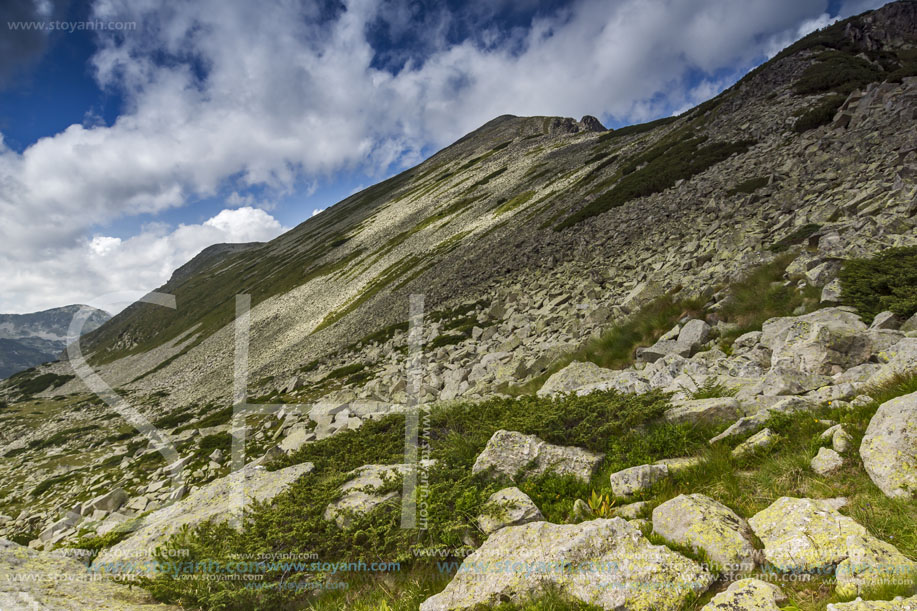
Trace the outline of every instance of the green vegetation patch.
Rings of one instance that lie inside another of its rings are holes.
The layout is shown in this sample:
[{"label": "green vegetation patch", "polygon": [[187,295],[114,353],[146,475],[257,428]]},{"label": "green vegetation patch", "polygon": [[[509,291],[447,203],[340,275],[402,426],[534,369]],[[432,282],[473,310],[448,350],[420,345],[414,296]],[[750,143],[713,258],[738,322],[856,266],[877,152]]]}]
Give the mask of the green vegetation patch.
[{"label": "green vegetation patch", "polygon": [[837,112],[847,99],[845,95],[831,95],[822,100],[819,104],[800,115],[794,124],[793,128],[798,134],[828,124],[832,122]]},{"label": "green vegetation patch", "polygon": [[494,215],[497,217],[513,210],[525,204],[535,195],[535,191],[529,190],[517,195],[508,201],[502,204],[494,210]]},{"label": "green vegetation patch", "polygon": [[10,388],[15,390],[27,396],[31,396],[50,389],[59,387],[74,379],[75,375],[60,375],[52,373],[48,373],[34,376],[35,370],[31,369],[24,372],[19,373],[9,378],[11,383]]},{"label": "green vegetation patch", "polygon": [[632,200],[664,191],[680,180],[686,180],[735,154],[745,153],[754,143],[750,140],[732,143],[720,142],[705,144],[706,137],[700,137],[687,130],[667,138],[633,159],[622,168],[623,177],[609,190],[598,197],[582,209],[571,215],[557,226],[558,231],[570,227],[586,219],[622,205]]},{"label": "green vegetation patch", "polygon": [[917,247],[887,249],[870,258],[852,259],[845,262],[840,274],[842,293],[842,301],[846,304],[855,307],[865,322],[870,323],[875,315],[883,311],[891,311],[903,319],[910,317],[917,311]]},{"label": "green vegetation patch", "polygon": [[616,129],[610,129],[599,136],[598,143],[604,143],[615,139],[647,132],[659,127],[669,124],[677,120],[677,117],[665,117],[656,120],[640,124],[632,125]]},{"label": "green vegetation patch", "polygon": [[881,72],[868,61],[849,53],[834,51],[826,51],[817,56],[817,61],[807,68],[793,86],[795,94],[807,95],[831,91],[845,95],[870,83],[880,79]]}]

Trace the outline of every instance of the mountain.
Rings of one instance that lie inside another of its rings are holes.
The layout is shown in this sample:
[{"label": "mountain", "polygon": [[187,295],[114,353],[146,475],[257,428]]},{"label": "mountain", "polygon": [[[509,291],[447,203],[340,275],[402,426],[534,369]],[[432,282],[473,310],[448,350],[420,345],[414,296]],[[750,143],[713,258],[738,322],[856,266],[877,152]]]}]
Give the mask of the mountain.
[{"label": "mountain", "polygon": [[[0,314],[0,378],[6,378],[16,373],[43,363],[57,360],[65,349],[69,326],[75,313],[85,306],[71,305],[28,314]],[[109,314],[101,310],[93,309],[83,328],[85,333],[95,330],[111,318]]]},{"label": "mountain", "polygon": [[[100,569],[153,550],[209,563],[245,558],[321,559],[318,568],[293,562],[258,574],[265,588],[234,580],[193,580],[161,574],[143,582],[159,599],[186,608],[440,609],[553,608],[658,609],[757,607],[831,609],[910,608],[917,603],[912,580],[889,586],[885,566],[917,572],[917,462],[917,110],[917,2],[897,2],[824,28],[794,43],[718,96],[676,117],[609,131],[593,118],[499,116],[420,164],[338,203],[269,243],[212,246],[180,268],[159,291],[175,295],[176,309],[137,302],[80,340],[93,368],[124,400],[115,406],[89,391],[67,362],[49,363],[0,383],[0,537],[0,568],[58,547],[79,547]],[[239,438],[233,405],[236,297],[251,296],[248,401],[263,411],[245,417],[245,477],[232,472]],[[227,524],[241,478],[255,499],[240,531]],[[399,499],[410,474],[416,473],[417,528],[404,528],[410,498]],[[398,570],[329,570],[327,562],[376,563]],[[416,448],[410,444],[414,421],[404,411],[416,399],[421,405]],[[30,583],[15,586],[21,600],[49,596]],[[420,329],[408,324],[418,295],[424,298]],[[538,560],[565,570],[529,574]],[[710,563],[745,568],[716,577]],[[574,571],[578,562],[610,571]],[[522,563],[522,573],[495,570]]]}]

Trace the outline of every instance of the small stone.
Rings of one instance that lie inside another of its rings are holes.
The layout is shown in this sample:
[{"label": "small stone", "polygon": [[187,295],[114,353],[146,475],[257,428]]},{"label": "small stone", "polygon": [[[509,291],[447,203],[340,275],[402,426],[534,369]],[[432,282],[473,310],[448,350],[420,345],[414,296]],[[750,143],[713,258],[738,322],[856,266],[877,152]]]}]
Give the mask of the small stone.
[{"label": "small stone", "polygon": [[870,329],[879,329],[896,330],[901,327],[901,321],[895,314],[889,311],[883,311],[875,316],[871,325],[870,324]]},{"label": "small stone", "polygon": [[745,456],[759,450],[771,447],[781,438],[769,428],[765,428],[751,437],[747,440],[738,446],[732,451],[732,455],[737,458]]},{"label": "small stone", "polygon": [[843,465],[843,458],[833,449],[822,447],[816,456],[811,460],[811,468],[818,474],[824,476],[828,475],[840,469]]},{"label": "small stone", "polygon": [[641,465],[619,471],[610,475],[610,485],[615,496],[626,497],[649,489],[659,481],[669,476],[668,468],[664,465]]},{"label": "small stone", "polygon": [[544,520],[544,516],[527,495],[514,486],[499,491],[491,495],[486,503],[491,508],[478,518],[478,524],[484,534],[489,535],[504,527],[524,524],[530,522]]}]

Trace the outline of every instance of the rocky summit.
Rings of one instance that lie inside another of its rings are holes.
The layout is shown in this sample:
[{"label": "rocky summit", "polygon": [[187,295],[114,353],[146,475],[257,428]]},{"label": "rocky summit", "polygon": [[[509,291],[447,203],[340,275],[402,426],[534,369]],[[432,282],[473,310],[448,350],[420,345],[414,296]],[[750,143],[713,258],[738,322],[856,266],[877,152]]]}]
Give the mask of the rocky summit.
[{"label": "rocky summit", "polygon": [[[0,573],[34,575],[34,579],[0,581],[0,609],[391,609],[796,610],[917,609],[917,79],[917,2],[900,1],[828,26],[792,44],[714,98],[676,116],[612,131],[593,118],[499,116],[413,168],[343,200],[270,242],[212,246],[184,265],[156,293],[174,296],[176,308],[158,305],[154,293],[83,336],[77,354],[18,373],[0,385]],[[38,586],[49,574],[73,576],[57,589]]]}]

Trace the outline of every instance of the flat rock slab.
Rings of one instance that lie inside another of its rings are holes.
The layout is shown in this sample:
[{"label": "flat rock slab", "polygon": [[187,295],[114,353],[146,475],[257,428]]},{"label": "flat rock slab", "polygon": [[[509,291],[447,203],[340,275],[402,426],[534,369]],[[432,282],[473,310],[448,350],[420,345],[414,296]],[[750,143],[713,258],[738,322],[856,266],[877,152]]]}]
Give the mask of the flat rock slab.
[{"label": "flat rock slab", "polygon": [[656,483],[669,476],[669,471],[667,466],[663,464],[654,464],[650,465],[642,465],[629,468],[610,474],[610,485],[615,496],[626,497],[652,488]]},{"label": "flat rock slab", "polygon": [[[99,554],[93,566],[104,572],[151,573],[152,567],[145,562],[156,547],[162,545],[184,526],[194,527],[208,520],[225,522],[238,517],[238,491],[243,490],[247,502],[254,500],[265,502],[280,494],[301,476],[313,470],[313,463],[303,463],[272,472],[256,467],[249,467],[209,483],[177,502],[151,513],[143,519],[138,529],[126,539]],[[136,561],[132,562],[122,562],[125,558]]]},{"label": "flat rock slab", "polygon": [[861,443],[860,452],[865,469],[872,480],[886,496],[897,498],[912,498],[917,495],[917,392],[890,400],[881,405],[871,420]]},{"label": "flat rock slab", "polygon": [[893,546],[870,535],[866,529],[851,518],[839,513],[837,500],[818,500],[783,497],[748,520],[752,529],[765,545],[764,556],[779,571],[792,573],[817,572],[835,575],[838,595],[851,596],[880,585],[887,579],[906,579],[908,575],[917,577],[917,564],[905,557]]},{"label": "flat rock slab", "polygon": [[104,580],[90,580],[91,575],[81,562],[52,553],[35,551],[4,539],[0,539],[0,610],[9,611],[178,611],[178,607],[158,604],[142,589]]},{"label": "flat rock slab", "polygon": [[716,595],[701,611],[779,611],[778,603],[784,602],[787,598],[778,586],[756,579],[743,579],[733,583],[723,592]]},{"label": "flat rock slab", "polygon": [[740,405],[737,399],[730,397],[682,401],[664,413],[664,417],[667,421],[675,424],[692,423],[712,424],[735,421],[742,416]]},{"label": "flat rock slab", "polygon": [[561,475],[571,475],[588,482],[603,458],[603,454],[589,452],[580,448],[552,445],[533,435],[525,435],[515,431],[498,430],[493,435],[482,452],[477,458],[471,471],[476,474],[492,468],[494,473],[513,479],[521,470],[527,478],[547,472],[552,472]]},{"label": "flat rock slab", "polygon": [[554,588],[566,596],[609,610],[646,611],[673,611],[680,608],[691,596],[704,592],[715,578],[699,564],[664,547],[651,545],[634,526],[619,517],[565,525],[537,522],[502,529],[495,533],[475,552],[465,559],[451,583],[440,593],[426,600],[420,607],[421,611],[449,611],[470,609],[478,605],[488,609],[504,601],[519,603],[547,588]]},{"label": "flat rock slab", "polygon": [[898,597],[890,601],[866,601],[858,600],[846,603],[838,603],[828,604],[827,611],[917,611],[917,596],[906,598]]},{"label": "flat rock slab", "polygon": [[603,368],[591,362],[574,361],[548,378],[541,388],[537,391],[537,395],[541,397],[559,395],[566,393],[573,392],[582,387],[614,379],[617,373],[613,370]]},{"label": "flat rock slab", "polygon": [[709,559],[721,565],[746,565],[750,571],[755,565],[755,551],[751,543],[752,533],[746,521],[724,505],[710,498],[700,494],[680,495],[661,504],[652,511],[653,531],[671,541],[706,553]]},{"label": "flat rock slab", "polygon": [[478,525],[485,534],[489,535],[504,527],[519,525],[537,521],[543,521],[544,517],[538,508],[526,494],[516,487],[509,487],[496,492],[489,497],[487,503],[489,510],[485,511],[478,519]]},{"label": "flat rock slab", "polygon": [[765,545],[764,555],[769,562],[783,572],[806,572],[824,570],[841,562],[847,558],[847,537],[851,535],[868,536],[866,529],[851,518],[841,515],[830,503],[804,498],[782,497],[747,521],[752,529]]}]

